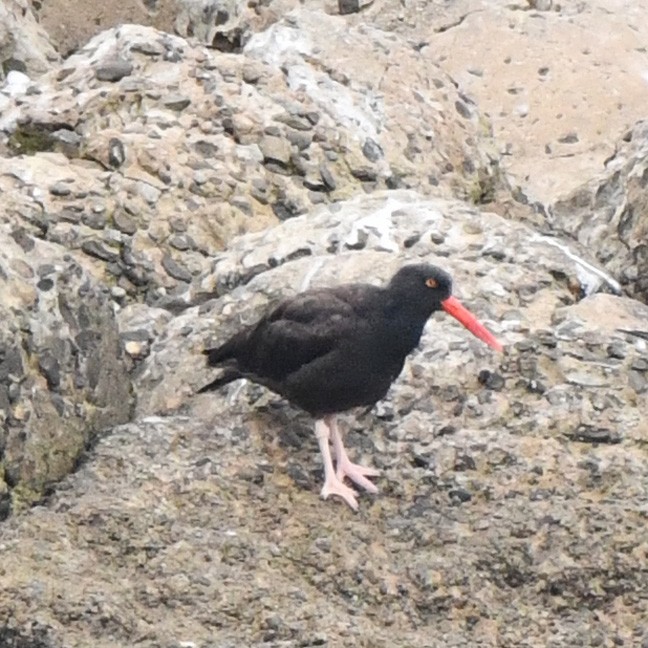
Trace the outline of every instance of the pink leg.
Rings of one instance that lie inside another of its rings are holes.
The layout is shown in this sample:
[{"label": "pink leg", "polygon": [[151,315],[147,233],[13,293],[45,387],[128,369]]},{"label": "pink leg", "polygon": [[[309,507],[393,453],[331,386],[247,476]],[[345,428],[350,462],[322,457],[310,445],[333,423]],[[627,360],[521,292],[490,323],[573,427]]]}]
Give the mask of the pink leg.
[{"label": "pink leg", "polygon": [[362,466],[351,462],[344,447],[341,434],[339,430],[335,416],[327,416],[324,420],[330,429],[337,466],[336,475],[339,481],[343,481],[345,476],[367,491],[373,493],[378,493],[378,488],[366,477],[377,476],[380,474],[378,470],[371,468]]},{"label": "pink leg", "polygon": [[337,476],[334,469],[331,457],[329,445],[329,439],[331,434],[329,426],[325,420],[320,419],[315,422],[315,433],[318,441],[324,464],[325,482],[321,491],[321,496],[325,499],[332,495],[340,496],[353,510],[357,510],[358,506],[355,491],[344,484]]}]

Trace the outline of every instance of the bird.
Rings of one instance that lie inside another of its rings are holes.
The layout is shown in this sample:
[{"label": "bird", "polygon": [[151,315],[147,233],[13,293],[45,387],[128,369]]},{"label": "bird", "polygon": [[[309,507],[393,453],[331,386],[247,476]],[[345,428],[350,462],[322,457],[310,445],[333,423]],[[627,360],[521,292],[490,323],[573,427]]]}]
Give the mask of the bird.
[{"label": "bird", "polygon": [[[345,483],[345,477],[368,492],[377,493],[378,489],[370,477],[378,477],[379,471],[352,462],[347,453],[337,421],[338,414],[357,407],[370,408],[385,396],[392,383],[402,371],[406,357],[418,346],[426,323],[432,313],[442,310],[454,317],[476,336],[499,352],[503,347],[486,327],[452,295],[452,278],[446,271],[431,264],[420,263],[401,266],[385,287],[362,283],[352,283],[323,288],[309,289],[285,299],[269,310],[256,322],[241,329],[219,346],[204,349],[208,367],[219,367],[223,372],[197,391],[201,393],[216,390],[238,379],[248,379],[273,391],[315,418],[315,432],[324,465],[324,484],[321,490],[322,498],[338,496],[354,510],[358,509],[357,492]],[[331,452],[331,442],[336,463],[334,467]]]}]

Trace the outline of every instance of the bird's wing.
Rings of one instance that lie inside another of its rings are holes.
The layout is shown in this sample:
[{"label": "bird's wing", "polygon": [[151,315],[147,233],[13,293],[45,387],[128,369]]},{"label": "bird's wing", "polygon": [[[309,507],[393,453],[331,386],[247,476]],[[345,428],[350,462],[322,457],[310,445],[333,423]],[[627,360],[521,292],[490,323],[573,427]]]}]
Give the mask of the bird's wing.
[{"label": "bird's wing", "polygon": [[304,292],[286,300],[259,322],[248,338],[245,351],[238,356],[238,364],[242,371],[249,371],[260,377],[280,382],[293,373],[344,344],[349,337],[361,334],[368,324],[356,311],[355,305],[351,305],[345,292],[333,290]]}]

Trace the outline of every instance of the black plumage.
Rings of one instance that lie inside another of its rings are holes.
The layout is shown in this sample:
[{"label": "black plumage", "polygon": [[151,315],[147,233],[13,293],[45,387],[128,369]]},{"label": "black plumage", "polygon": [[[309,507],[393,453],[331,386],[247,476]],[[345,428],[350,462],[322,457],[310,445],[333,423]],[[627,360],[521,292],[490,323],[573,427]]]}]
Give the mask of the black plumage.
[{"label": "black plumage", "polygon": [[[426,321],[435,310],[461,309],[452,314],[488,343],[497,348],[498,343],[474,318],[465,320],[470,314],[451,296],[452,280],[445,271],[427,264],[403,266],[385,288],[364,284],[348,284],[330,288],[309,290],[287,299],[266,314],[256,323],[238,332],[220,346],[204,350],[210,366],[222,368],[223,372],[199,392],[213,390],[240,378],[247,378],[272,390],[326,424],[333,437],[339,436],[333,415],[358,406],[371,406],[385,396],[391,384],[401,372],[406,357],[419,343]],[[341,440],[333,442],[344,452]],[[335,491],[349,502],[347,495]],[[355,479],[347,470],[343,473]]]}]

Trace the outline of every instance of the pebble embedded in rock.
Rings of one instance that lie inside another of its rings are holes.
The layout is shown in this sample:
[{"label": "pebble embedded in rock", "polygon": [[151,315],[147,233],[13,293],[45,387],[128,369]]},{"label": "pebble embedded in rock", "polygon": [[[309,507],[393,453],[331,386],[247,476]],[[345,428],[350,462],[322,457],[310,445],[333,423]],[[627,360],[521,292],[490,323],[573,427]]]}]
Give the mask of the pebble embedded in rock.
[{"label": "pebble embedded in rock", "polygon": [[118,58],[103,63],[95,69],[95,76],[100,81],[116,82],[131,74],[133,70],[133,65],[128,61]]},{"label": "pebble embedded in rock", "polygon": [[338,8],[340,15],[345,15],[355,13],[360,10],[360,0],[338,0]]},{"label": "pebble embedded in rock", "polygon": [[162,266],[164,269],[171,277],[180,281],[189,283],[192,279],[191,273],[182,265],[167,254],[162,258]]},{"label": "pebble embedded in rock", "polygon": [[273,163],[278,164],[285,168],[289,166],[291,158],[292,150],[290,145],[283,137],[266,136],[259,142],[259,146],[263,155],[264,163]]},{"label": "pebble embedded in rock", "polygon": [[370,162],[375,162],[382,158],[384,155],[383,151],[380,145],[374,140],[370,138],[367,138],[364,143],[362,149],[363,154]]},{"label": "pebble embedded in rock", "polygon": [[125,162],[125,150],[123,142],[118,138],[114,137],[109,140],[108,147],[108,163],[114,168],[118,168]]},{"label": "pebble embedded in rock", "polygon": [[180,112],[186,109],[191,103],[191,99],[188,97],[180,95],[170,95],[163,100],[163,105],[168,108],[175,111]]},{"label": "pebble embedded in rock", "polygon": [[49,190],[51,194],[57,196],[61,197],[70,195],[73,192],[68,183],[62,182],[58,182],[51,186]]},{"label": "pebble embedded in rock", "polygon": [[94,239],[87,240],[82,243],[81,248],[85,253],[95,258],[105,261],[116,261],[119,257],[118,253],[110,249],[102,243]]},{"label": "pebble embedded in rock", "polygon": [[488,389],[496,391],[501,391],[505,386],[505,379],[499,374],[495,372],[488,370],[481,370],[478,376],[478,381]]},{"label": "pebble embedded in rock", "polygon": [[113,215],[113,223],[116,228],[121,232],[128,235],[132,235],[136,233],[137,229],[137,226],[134,220],[127,214],[121,210],[117,210]]}]

